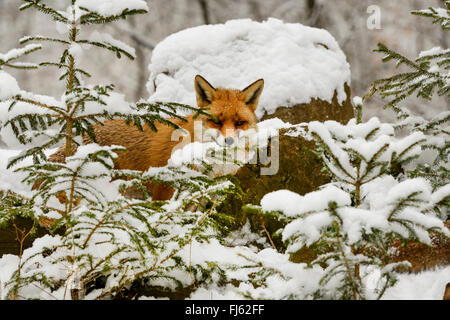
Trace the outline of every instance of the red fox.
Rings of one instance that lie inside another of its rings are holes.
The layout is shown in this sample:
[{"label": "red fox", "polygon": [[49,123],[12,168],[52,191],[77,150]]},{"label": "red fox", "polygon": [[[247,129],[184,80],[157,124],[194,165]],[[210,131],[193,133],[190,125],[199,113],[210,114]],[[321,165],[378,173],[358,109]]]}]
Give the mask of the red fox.
[{"label": "red fox", "polygon": [[[207,108],[207,112],[213,117],[202,115],[193,120],[193,115],[186,117],[187,123],[177,119],[169,119],[190,133],[190,142],[204,138],[194,135],[194,121],[199,121],[204,129],[213,132],[213,140],[222,145],[232,145],[240,132],[252,129],[256,130],[257,119],[254,113],[264,86],[264,79],[259,79],[242,90],[218,88],[214,88],[209,82],[199,75],[195,77],[194,84],[198,107]],[[180,140],[172,141],[174,128],[158,123],[156,133],[147,125],[143,126],[143,131],[138,130],[135,126],[127,125],[124,120],[106,120],[103,125],[94,125],[94,131],[99,145],[120,145],[126,148],[126,151],[118,152],[118,157],[115,162],[115,168],[120,169],[125,169],[145,171],[150,167],[161,167],[167,164],[174,148],[180,144]],[[153,200],[168,200],[173,196],[173,189],[162,185],[148,184]],[[50,156],[49,160],[55,162],[64,162],[64,145],[56,153]],[[82,142],[87,143],[93,142],[86,136]]]}]

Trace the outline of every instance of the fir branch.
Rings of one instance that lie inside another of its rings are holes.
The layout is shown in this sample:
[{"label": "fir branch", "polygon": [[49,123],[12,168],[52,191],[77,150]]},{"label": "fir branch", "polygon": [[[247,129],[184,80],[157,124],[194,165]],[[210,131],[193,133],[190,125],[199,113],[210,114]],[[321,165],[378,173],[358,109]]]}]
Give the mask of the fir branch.
[{"label": "fir branch", "polygon": [[14,63],[5,63],[4,66],[16,69],[37,69],[39,66],[37,64],[31,63],[18,62]]},{"label": "fir branch", "polygon": [[421,10],[417,10],[410,12],[414,15],[429,17],[433,18],[433,24],[440,24],[442,29],[445,30],[449,30],[450,28],[450,1],[446,0],[442,0],[443,4],[445,8],[436,8],[430,7],[427,9]]},{"label": "fir branch", "polygon": [[[130,105],[130,112],[113,112],[108,110],[109,94],[114,86],[83,87],[79,77],[89,75],[84,70],[77,68],[75,58],[69,49],[65,48],[58,62],[42,62],[40,66],[55,66],[63,71],[60,79],[66,81],[66,90],[60,103],[34,95],[22,93],[12,99],[9,111],[20,102],[39,107],[44,113],[32,110],[11,118],[8,122],[17,138],[23,142],[32,140],[37,137],[46,138],[44,143],[24,151],[9,162],[8,168],[27,157],[32,157],[35,163],[15,170],[27,176],[21,182],[30,184],[41,183],[28,199],[24,198],[20,210],[38,216],[60,214],[53,227],[63,226],[65,233],[53,238],[55,245],[45,249],[45,254],[39,249],[19,264],[21,269],[27,271],[27,275],[15,273],[8,284],[18,296],[32,297],[28,293],[33,286],[50,294],[64,286],[64,298],[67,291],[73,293],[73,282],[79,269],[80,290],[85,290],[97,277],[105,277],[110,283],[95,294],[94,299],[117,294],[128,285],[142,277],[171,280],[181,285],[180,280],[167,273],[187,270],[187,263],[177,254],[194,240],[205,241],[217,236],[223,229],[212,217],[217,211],[217,206],[227,195],[237,193],[237,189],[226,177],[210,178],[206,175],[211,166],[203,163],[205,174],[193,170],[187,165],[180,168],[163,168],[154,175],[140,174],[135,172],[130,183],[111,181],[119,176],[124,177],[131,172],[112,169],[119,149],[107,147],[85,154],[97,146],[78,147],[82,138],[90,137],[95,142],[94,124],[106,119],[122,119],[142,130],[145,124],[156,131],[156,122],[177,128],[186,119],[178,114],[179,110],[194,112],[194,118],[201,114],[208,115],[205,110],[174,103],[152,103],[140,102]],[[48,7],[39,0],[26,0],[20,9],[34,8],[72,27],[67,40],[39,36],[22,38],[23,43],[34,40],[50,41],[67,45],[74,43],[88,43],[76,40],[80,24],[111,22],[131,15],[143,13],[147,10],[125,10],[118,15],[105,17],[93,12],[86,11],[78,20],[66,18],[65,14]],[[111,195],[107,191],[120,192],[112,188],[119,185],[138,185],[142,187],[151,180],[155,182],[164,182],[177,188],[176,199],[171,203],[143,200],[127,199],[119,193]],[[216,270],[222,280],[225,276],[218,266],[191,266],[189,262],[189,269],[196,278],[213,280],[212,270]],[[46,162],[45,150],[65,140],[65,159],[59,163]],[[45,267],[49,264],[68,268],[55,276],[47,276]],[[114,51],[118,54],[126,54],[126,50],[101,42],[93,44]],[[19,210],[2,199],[0,209],[15,214]],[[206,211],[185,212],[188,205],[193,205]],[[74,18],[76,2],[72,0],[72,13]],[[106,190],[100,189],[106,182],[111,189]],[[55,196],[61,205],[49,206],[55,203]],[[173,234],[174,226],[181,232]],[[99,108],[91,112],[91,106]],[[201,201],[206,199],[208,207]],[[54,129],[58,133],[50,135]],[[41,264],[36,264],[36,257]]]},{"label": "fir branch", "polygon": [[[415,71],[405,73],[401,73],[388,78],[381,79],[374,81],[373,85],[380,93],[383,98],[390,97],[394,98],[383,107],[393,107],[406,98],[416,92],[416,96],[429,100],[435,91],[440,95],[446,95],[450,90],[449,82],[450,76],[439,72],[431,72],[428,60],[424,61],[424,58],[418,58],[415,62],[389,49],[383,44],[379,43],[375,51],[387,54],[382,60],[386,62],[390,60],[397,60],[397,66],[404,64]],[[450,55],[450,52],[446,54]]]},{"label": "fir branch", "polygon": [[[37,101],[27,98],[23,98],[19,95],[20,96],[13,97],[11,100],[18,102],[22,102],[34,105],[40,107],[53,111],[62,117],[64,117],[66,116],[64,112],[60,107],[47,105],[47,104]],[[13,105],[11,105],[9,109],[9,111],[11,110]],[[48,116],[52,116],[51,114],[47,114]]]},{"label": "fir branch", "polygon": [[407,196],[397,201],[391,210],[388,214],[388,216],[387,220],[389,221],[393,221],[395,217],[395,215],[402,211],[405,207],[420,207],[416,204],[420,204],[424,201],[416,197],[422,193],[423,192],[417,191],[411,193]]},{"label": "fir branch", "polygon": [[[54,66],[59,68],[60,69],[64,68],[67,70],[69,70],[70,66],[64,63],[52,62],[43,62],[38,65],[40,66]],[[80,74],[82,75],[90,78],[91,76],[92,75],[82,69],[76,68],[74,68],[73,71],[76,76],[76,74]],[[65,72],[59,79],[61,80],[67,77],[68,76],[68,72]],[[80,83],[79,80],[78,83]]]},{"label": "fir branch", "polygon": [[81,6],[80,9],[87,13],[82,14],[80,18],[80,22],[83,26],[83,24],[104,24],[108,23],[113,22],[120,19],[125,19],[129,16],[131,16],[139,14],[143,14],[147,13],[147,10],[141,9],[131,9],[127,8],[123,10],[120,14],[116,15],[103,16],[86,8]]},{"label": "fir branch", "polygon": [[23,56],[39,50],[43,47],[39,44],[29,44],[23,48],[17,49],[13,49],[4,54],[0,54],[0,71],[3,66],[20,69],[33,69],[37,68],[37,64],[13,62]]},{"label": "fir branch", "polygon": [[39,146],[30,148],[31,149],[26,150],[17,156],[10,158],[8,162],[7,169],[13,168],[13,166],[29,157],[32,157],[35,164],[39,163],[43,161],[48,160],[43,151],[55,145],[65,137],[61,134],[57,134],[45,143]]},{"label": "fir branch", "polygon": [[122,54],[124,55],[131,60],[135,60],[135,56],[129,52],[124,49],[120,48],[119,47],[109,43],[106,41],[102,42],[87,40],[78,40],[77,43],[81,43],[106,49],[116,54],[117,58],[119,58],[120,59]]},{"label": "fir branch", "polygon": [[41,3],[41,0],[23,0],[25,3],[18,9],[21,11],[25,10],[32,7],[45,14],[52,16],[53,20],[65,23],[69,23],[68,19],[56,10],[50,7],[43,3]]},{"label": "fir branch", "polygon": [[[311,134],[316,140],[324,150],[326,153],[326,155],[332,159],[334,165],[343,173],[349,178],[352,180],[347,180],[342,178],[341,179],[341,180],[347,182],[345,183],[353,184],[354,177],[348,172],[347,171],[340,162],[339,160],[331,150],[327,144],[317,133],[313,132]],[[330,171],[333,172],[333,171],[329,166],[327,161],[325,161],[325,163]]]},{"label": "fir branch", "polygon": [[26,36],[20,39],[18,43],[23,44],[32,41],[46,41],[60,43],[68,45],[72,44],[71,43],[65,40],[61,39],[48,37],[38,35],[34,36]]}]

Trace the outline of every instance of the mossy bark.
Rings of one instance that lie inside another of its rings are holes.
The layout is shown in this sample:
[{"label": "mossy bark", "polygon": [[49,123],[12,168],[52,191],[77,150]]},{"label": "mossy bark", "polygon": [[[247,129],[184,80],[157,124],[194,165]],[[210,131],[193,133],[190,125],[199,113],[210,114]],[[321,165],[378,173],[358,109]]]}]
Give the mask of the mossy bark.
[{"label": "mossy bark", "polygon": [[284,121],[293,124],[315,121],[319,121],[323,122],[329,120],[334,120],[339,122],[345,124],[352,118],[354,117],[354,111],[351,102],[351,91],[349,86],[345,83],[346,100],[341,103],[338,101],[336,90],[331,102],[315,98],[312,98],[309,103],[298,104],[291,107],[287,107],[281,106],[276,109],[275,113],[271,114],[265,114],[261,119],[261,121],[273,118],[278,118]]},{"label": "mossy bark", "polygon": [[28,218],[19,217],[15,217],[8,226],[0,229],[0,258],[5,254],[10,254],[19,255],[21,247],[20,240],[21,235],[24,235],[30,233],[24,240],[22,244],[22,250],[23,250],[31,246],[33,242],[36,238],[41,237],[49,233],[46,229],[34,224],[32,220]]}]

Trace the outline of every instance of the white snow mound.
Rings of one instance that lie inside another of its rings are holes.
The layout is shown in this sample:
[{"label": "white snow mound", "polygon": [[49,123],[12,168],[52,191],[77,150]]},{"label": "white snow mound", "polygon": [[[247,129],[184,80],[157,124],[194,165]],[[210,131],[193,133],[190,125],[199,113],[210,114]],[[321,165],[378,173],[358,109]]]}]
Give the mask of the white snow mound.
[{"label": "white snow mound", "polygon": [[[12,97],[20,92],[20,89],[17,82],[15,78],[10,75],[6,72],[0,70],[0,101],[8,99]],[[4,112],[4,110],[1,111]]]},{"label": "white snow mound", "polygon": [[150,75],[147,87],[150,94],[149,101],[171,101],[195,106],[194,78],[196,74],[202,75],[215,87],[233,88],[242,89],[262,77],[265,82],[265,87],[260,99],[256,113],[259,118],[266,113],[271,114],[280,106],[291,106],[301,103],[308,103],[313,97],[331,102],[336,90],[339,103],[346,99],[344,83],[350,84],[350,68],[345,56],[333,36],[326,30],[306,26],[296,23],[285,23],[279,19],[270,18],[262,23],[247,19],[231,20],[223,24],[200,26],[183,30],[173,34],[162,41],[155,47],[149,67]]}]

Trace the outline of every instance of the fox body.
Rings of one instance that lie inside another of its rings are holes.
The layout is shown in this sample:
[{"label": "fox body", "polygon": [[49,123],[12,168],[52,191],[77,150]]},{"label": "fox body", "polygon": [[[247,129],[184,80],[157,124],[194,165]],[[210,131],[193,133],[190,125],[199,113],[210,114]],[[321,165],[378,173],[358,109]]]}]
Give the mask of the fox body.
[{"label": "fox body", "polygon": [[[215,88],[202,77],[197,75],[194,82],[198,107],[207,108],[207,112],[213,116],[200,115],[194,120],[192,115],[187,117],[185,122],[179,119],[168,119],[184,129],[189,133],[187,141],[184,137],[174,138],[174,128],[160,123],[155,124],[157,131],[153,131],[148,125],[143,126],[142,131],[131,125],[127,125],[124,120],[107,120],[101,125],[94,125],[94,132],[99,145],[120,145],[126,148],[126,151],[120,151],[115,162],[116,169],[124,169],[145,171],[150,167],[161,167],[166,165],[173,151],[187,143],[196,141],[203,142],[207,138],[222,146],[231,145],[238,139],[241,133],[252,129],[256,130],[257,119],[254,112],[257,106],[258,100],[263,89],[264,83],[262,79],[256,81],[243,90]],[[160,185],[149,184],[147,187],[151,190],[153,200],[167,200],[173,195],[173,189]],[[64,145],[57,152],[50,157],[50,161],[64,161]],[[202,127],[202,132],[207,132],[209,136],[195,134],[194,121],[199,121]],[[83,142],[87,143],[91,142],[86,136]],[[179,143],[183,138],[185,143]]]}]

